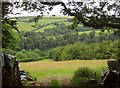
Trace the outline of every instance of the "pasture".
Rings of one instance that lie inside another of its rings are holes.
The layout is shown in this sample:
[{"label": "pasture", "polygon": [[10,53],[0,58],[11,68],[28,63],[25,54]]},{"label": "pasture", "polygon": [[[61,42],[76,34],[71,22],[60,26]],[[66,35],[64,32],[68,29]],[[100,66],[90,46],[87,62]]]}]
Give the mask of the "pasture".
[{"label": "pasture", "polygon": [[19,66],[21,70],[24,70],[30,74],[30,76],[34,78],[38,81],[42,80],[44,78],[61,77],[66,76],[64,77],[72,76],[73,74],[78,68],[83,67],[88,67],[92,70],[98,74],[102,74],[101,73],[102,68],[107,68],[106,60],[78,60],[64,61],[60,61],[58,62],[50,60],[42,60],[44,61],[28,62],[20,63]]},{"label": "pasture", "polygon": [[[53,22],[63,22],[66,21],[68,18],[64,18],[63,16],[62,18],[58,18],[57,16],[56,18],[54,17],[54,18],[50,18],[50,17],[43,17],[43,19],[40,19],[38,22],[39,25],[45,25],[45,24],[53,23]],[[35,22],[21,22],[21,21],[18,21],[17,26],[18,26],[18,28],[20,31],[31,31],[34,30],[36,28],[32,27],[32,25],[35,25]],[[36,32],[43,32],[45,29],[52,28],[55,26],[50,24],[50,25],[46,26],[43,29],[38,30]],[[30,19],[30,18],[24,18],[24,19],[20,18],[20,20],[22,20],[22,21],[28,21],[28,19]],[[56,27],[56,26],[55,27]]]},{"label": "pasture", "polygon": [[18,22],[17,26],[20,31],[26,31],[24,32],[31,31],[35,28],[31,26],[35,24],[36,23],[30,22],[32,23],[24,22]]}]

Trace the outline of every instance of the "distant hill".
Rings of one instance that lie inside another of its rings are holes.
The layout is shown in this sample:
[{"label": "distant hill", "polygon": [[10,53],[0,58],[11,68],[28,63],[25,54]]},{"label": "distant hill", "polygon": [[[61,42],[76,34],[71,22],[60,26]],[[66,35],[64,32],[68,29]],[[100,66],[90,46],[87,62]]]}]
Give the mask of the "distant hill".
[{"label": "distant hill", "polygon": [[[34,22],[35,16],[30,16],[32,17],[22,17],[18,18],[17,22],[18,20],[18,27],[19,31],[29,32],[27,31],[41,32],[41,33],[45,31],[45,30],[49,30],[54,28],[56,30],[60,29],[58,27],[60,24],[62,26],[64,24],[68,26],[69,26],[73,23],[72,18],[73,17],[65,16],[43,16],[43,17],[38,19],[38,26],[37,24],[35,28],[35,20]],[[79,28],[77,29],[81,31],[79,31],[71,32],[72,33],[76,33],[77,32],[79,35],[84,34],[82,33],[86,33],[89,34],[92,30],[93,32],[93,28],[91,31],[91,28],[86,28],[82,26],[84,25],[80,24],[78,26]],[[100,30],[95,30],[96,32],[96,34],[94,35],[98,36],[101,31]],[[82,31],[80,30],[84,30]]]},{"label": "distant hill", "polygon": [[[73,22],[68,22],[68,19],[73,19],[71,17],[61,16],[53,16],[55,17],[51,16],[45,16],[41,18],[40,18],[38,22],[38,25],[36,27],[32,27],[35,25],[34,18],[36,17],[20,17],[18,20],[18,29],[21,31],[27,31],[25,32],[29,31],[33,31],[34,30],[36,32],[42,32],[46,29],[56,27],[55,23],[61,23],[70,24]],[[30,20],[34,19],[33,20],[33,21]]]}]

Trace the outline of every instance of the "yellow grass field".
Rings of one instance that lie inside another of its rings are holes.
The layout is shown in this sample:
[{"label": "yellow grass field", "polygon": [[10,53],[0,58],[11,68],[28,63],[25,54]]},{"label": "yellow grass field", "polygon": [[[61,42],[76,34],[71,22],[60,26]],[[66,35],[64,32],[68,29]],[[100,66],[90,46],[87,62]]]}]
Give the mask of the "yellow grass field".
[{"label": "yellow grass field", "polygon": [[40,61],[32,62],[28,62],[20,63],[19,66],[21,70],[24,70],[28,72],[32,77],[37,79],[37,81],[43,79],[41,78],[52,77],[69,76],[74,74],[73,73],[79,68],[82,67],[88,67],[92,70],[96,72],[98,73],[96,74],[100,74],[100,73],[102,69],[102,68],[106,68],[107,67],[106,60],[77,60],[65,61],[61,61],[57,62],[55,61],[48,60],[44,61]]}]

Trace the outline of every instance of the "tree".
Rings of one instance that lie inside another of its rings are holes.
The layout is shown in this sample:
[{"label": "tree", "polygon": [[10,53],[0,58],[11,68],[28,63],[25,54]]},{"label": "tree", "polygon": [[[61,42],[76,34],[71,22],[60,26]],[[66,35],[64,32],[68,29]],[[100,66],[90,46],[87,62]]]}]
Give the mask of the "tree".
[{"label": "tree", "polygon": [[18,48],[17,45],[19,41],[19,34],[18,36],[17,31],[16,33],[13,29],[17,30],[16,26],[14,25],[16,25],[14,21],[10,20],[5,18],[5,19],[2,20],[2,47],[5,48],[9,48],[14,49]]},{"label": "tree", "polygon": [[17,52],[19,53],[16,53],[16,56],[19,61],[25,61],[23,60],[27,59],[27,55],[21,52]]},{"label": "tree", "polygon": [[8,48],[15,49],[16,47],[16,45],[19,41],[19,37],[14,30],[17,30],[15,31],[19,32],[16,26],[16,22],[18,21],[14,20],[10,20],[9,17],[5,16],[8,14],[9,14],[9,13],[12,9],[9,8],[10,4],[11,6],[12,4],[8,2],[4,2],[3,4],[2,2],[2,48]]},{"label": "tree", "polygon": [[[92,27],[94,28],[98,28],[109,27],[116,28],[120,29],[120,3],[119,5],[120,1],[115,1],[111,4],[108,2],[99,2],[99,3],[96,7],[96,2],[70,2],[66,4],[62,2],[40,2],[45,5],[55,6],[53,5],[57,5],[61,4],[59,5],[63,6],[62,13],[63,11],[63,14],[67,15],[74,16],[76,17],[78,21],[75,23],[79,23],[80,22],[84,24],[84,26]],[[111,12],[113,9],[114,13],[115,14],[110,14],[110,10]],[[69,7],[71,6],[72,8]]]},{"label": "tree", "polygon": [[50,51],[50,56],[49,54],[50,59],[54,59],[56,61],[60,61],[61,60],[60,56],[62,52],[63,48],[64,47],[59,47],[55,48]]},{"label": "tree", "polygon": [[[29,2],[21,2],[23,3],[15,2],[3,2],[2,8],[3,10],[2,9],[3,13],[2,16],[4,17],[6,14],[11,13],[12,13],[12,9],[15,7],[18,8],[23,7],[23,10],[29,11],[33,12],[34,10],[39,11],[40,11],[40,14],[43,15],[43,12],[47,10],[47,9],[51,11],[52,10],[54,6],[59,5],[60,5],[64,8],[60,11],[65,15],[73,16],[77,19],[74,20],[79,20],[75,23],[79,23],[80,22],[84,24],[84,26],[86,26],[96,28],[100,28],[107,27],[116,28],[120,29],[120,1],[116,0],[118,1],[114,1],[110,3],[111,2],[91,2],[89,1],[85,2],[87,1],[81,2],[70,2],[66,3],[62,2],[31,2],[33,1]],[[10,5],[13,8],[9,8]],[[112,10],[115,13],[111,13]]]}]

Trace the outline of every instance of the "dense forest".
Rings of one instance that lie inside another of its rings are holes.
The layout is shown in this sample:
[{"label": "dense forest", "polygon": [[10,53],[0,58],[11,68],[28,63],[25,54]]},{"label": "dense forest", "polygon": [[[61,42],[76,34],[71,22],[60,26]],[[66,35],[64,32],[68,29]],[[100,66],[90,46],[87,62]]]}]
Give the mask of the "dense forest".
[{"label": "dense forest", "polygon": [[[48,22],[50,23],[42,24],[38,24],[37,27],[34,27],[33,30],[23,31],[26,29],[20,29],[20,33],[15,33],[17,32],[13,31],[13,36],[14,34],[16,38],[13,40],[15,41],[8,45],[12,47],[10,47],[7,49],[2,48],[4,52],[9,53],[16,56],[19,61],[33,61],[47,59],[51,59],[56,61],[67,60],[73,60],[78,59],[82,60],[99,59],[115,59],[117,58],[117,54],[118,48],[117,49],[118,42],[118,38],[117,29],[107,29],[103,31],[103,29],[99,29],[95,30],[92,28],[87,28],[82,26],[82,24],[78,25],[76,28],[72,29],[70,28],[71,26],[71,24],[67,24],[73,22],[72,18],[66,19],[66,20],[62,18],[55,18],[51,17],[53,18],[44,18],[45,20],[49,19],[50,20],[57,19],[61,19],[60,21]],[[32,26],[31,23],[34,23],[34,17],[30,17],[26,18],[19,18],[18,23],[19,24],[19,22],[27,23]],[[44,27],[48,26],[51,25],[54,27],[49,27],[45,29],[42,32],[37,30],[42,30],[43,26]],[[15,42],[18,42],[18,41],[20,42],[15,44]],[[14,46],[12,46],[11,45],[13,44],[14,42]],[[19,25],[18,27],[19,30]]]}]

